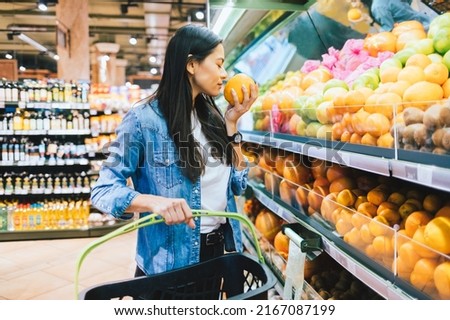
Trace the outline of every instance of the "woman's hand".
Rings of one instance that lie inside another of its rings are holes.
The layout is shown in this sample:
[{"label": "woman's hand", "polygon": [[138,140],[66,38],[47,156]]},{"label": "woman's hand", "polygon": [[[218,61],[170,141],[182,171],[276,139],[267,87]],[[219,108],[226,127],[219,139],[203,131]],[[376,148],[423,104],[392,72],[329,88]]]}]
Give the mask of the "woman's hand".
[{"label": "woman's hand", "polygon": [[152,209],[151,211],[160,215],[165,219],[165,223],[169,225],[184,223],[188,224],[192,229],[196,227],[193,219],[191,210],[184,199],[176,198],[167,198],[158,196],[153,199],[152,204]]},{"label": "woman's hand", "polygon": [[255,102],[258,96],[258,86],[251,84],[250,87],[250,93],[246,87],[247,86],[242,86],[243,96],[243,102],[239,103],[238,97],[234,89],[230,90],[234,100],[234,105],[229,105],[225,113],[225,122],[235,126],[239,118],[250,109],[251,105]]},{"label": "woman's hand", "polygon": [[190,228],[195,228],[195,224],[193,219],[192,212],[185,199],[177,198],[168,198],[159,196],[144,194],[140,194],[134,198],[127,210],[127,212],[152,212],[161,215],[164,219],[166,224],[170,225],[182,223],[187,223]]}]

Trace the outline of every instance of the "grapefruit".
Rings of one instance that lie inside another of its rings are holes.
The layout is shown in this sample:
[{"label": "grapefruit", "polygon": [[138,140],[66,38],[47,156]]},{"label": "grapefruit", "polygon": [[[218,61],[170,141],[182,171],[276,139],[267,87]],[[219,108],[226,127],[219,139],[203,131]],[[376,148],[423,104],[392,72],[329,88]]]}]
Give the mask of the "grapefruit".
[{"label": "grapefruit", "polygon": [[224,96],[228,103],[234,105],[234,101],[232,93],[232,88],[237,95],[239,103],[243,103],[244,95],[242,88],[245,87],[250,95],[250,85],[255,85],[255,81],[249,76],[243,73],[239,73],[231,77],[227,82],[224,88]]}]

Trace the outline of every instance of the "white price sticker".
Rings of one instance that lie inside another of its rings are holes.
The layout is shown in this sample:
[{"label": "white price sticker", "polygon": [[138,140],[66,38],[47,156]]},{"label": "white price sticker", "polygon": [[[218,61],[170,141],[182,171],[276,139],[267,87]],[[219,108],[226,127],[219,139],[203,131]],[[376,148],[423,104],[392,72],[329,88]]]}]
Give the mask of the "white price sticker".
[{"label": "white price sticker", "polygon": [[417,181],[425,185],[431,185],[432,182],[433,170],[432,168],[422,165],[418,164],[417,167]]}]

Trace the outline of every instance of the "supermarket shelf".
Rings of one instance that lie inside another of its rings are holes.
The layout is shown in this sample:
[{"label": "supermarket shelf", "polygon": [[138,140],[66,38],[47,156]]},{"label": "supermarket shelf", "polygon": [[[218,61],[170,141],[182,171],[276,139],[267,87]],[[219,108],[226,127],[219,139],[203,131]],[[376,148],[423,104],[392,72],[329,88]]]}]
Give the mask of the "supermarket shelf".
[{"label": "supermarket shelf", "polygon": [[416,151],[397,149],[397,155],[394,154],[395,150],[383,148],[351,144],[345,144],[317,139],[295,136],[287,134],[275,134],[267,132],[243,131],[243,135],[244,141],[250,142],[281,149],[332,162],[353,168],[386,176],[392,176],[404,180],[445,191],[450,192],[450,156],[446,155],[438,155]]},{"label": "supermarket shelf", "polygon": [[[395,278],[393,274],[389,273],[375,262],[362,254],[327,229],[323,227],[321,223],[315,219],[307,216],[303,213],[293,208],[289,208],[284,204],[273,197],[267,191],[259,189],[251,181],[250,184],[254,190],[254,196],[276,214],[283,213],[281,217],[288,216],[287,221],[296,222],[316,233],[322,235],[323,249],[335,260],[381,296],[387,299],[407,300],[419,298],[420,299],[428,299],[423,294],[412,289],[406,292],[406,291],[394,284]],[[411,290],[414,294],[409,294]]]},{"label": "supermarket shelf", "polygon": [[73,130],[4,130],[0,131],[0,135],[24,135],[28,136],[35,135],[60,135],[64,136],[68,135],[72,135],[76,136],[81,135],[88,135],[91,133],[90,129],[76,130],[71,129]]},{"label": "supermarket shelf", "polygon": [[296,136],[292,135],[266,132],[242,131],[244,141],[256,143],[293,152],[320,159],[378,174],[386,176],[390,176],[390,166],[389,159],[395,157],[394,150],[383,148],[352,144],[347,144],[334,141]]},{"label": "supermarket shelf", "polygon": [[18,241],[41,240],[63,239],[78,238],[100,237],[120,227],[127,222],[118,221],[113,224],[109,224],[100,226],[94,226],[84,229],[75,229],[53,230],[46,230],[24,231],[0,231],[0,242],[5,241]]}]

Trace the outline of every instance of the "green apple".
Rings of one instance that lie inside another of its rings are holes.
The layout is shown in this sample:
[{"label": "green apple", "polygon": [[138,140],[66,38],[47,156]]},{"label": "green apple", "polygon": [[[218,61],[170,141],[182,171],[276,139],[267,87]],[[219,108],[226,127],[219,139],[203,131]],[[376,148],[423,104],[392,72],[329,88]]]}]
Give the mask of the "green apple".
[{"label": "green apple", "polygon": [[327,140],[331,140],[332,138],[332,124],[324,124],[317,130],[316,134],[317,138]]},{"label": "green apple", "polygon": [[317,132],[322,125],[321,123],[314,121],[310,123],[309,123],[306,128],[305,131],[306,136],[311,137],[317,138]]},{"label": "green apple", "polygon": [[385,68],[394,66],[396,67],[403,68],[402,62],[398,59],[394,57],[392,57],[385,60],[381,63],[380,68],[379,66],[380,71],[383,71]]},{"label": "green apple", "polygon": [[394,54],[394,58],[398,59],[402,64],[402,69],[406,62],[412,55],[416,54],[416,52],[414,48],[410,47],[409,48],[405,48],[401,50]]},{"label": "green apple", "polygon": [[318,106],[316,109],[316,117],[318,121],[322,124],[327,124],[331,123],[331,119],[328,118],[327,109],[327,108],[332,107],[333,107],[333,102],[331,101],[325,101],[318,105]]},{"label": "green apple", "polygon": [[335,87],[328,89],[323,95],[323,99],[326,101],[333,101],[335,97],[345,94],[348,92],[348,89],[346,89],[342,87]]},{"label": "green apple", "polygon": [[306,103],[308,96],[299,96],[299,97],[295,99],[292,105],[292,107],[295,111],[298,114],[303,117],[304,113],[304,107]]},{"label": "green apple", "polygon": [[313,121],[317,121],[316,112],[316,110],[319,104],[323,102],[323,96],[319,94],[315,95],[314,95],[307,98],[306,103],[304,109],[305,114],[308,119]]},{"label": "green apple", "polygon": [[433,43],[435,50],[439,53],[443,55],[448,51],[450,50],[450,27],[446,27],[437,31],[433,38]]},{"label": "green apple", "polygon": [[438,16],[431,21],[427,35],[429,39],[430,38],[433,39],[435,35],[439,30],[443,28],[450,27],[450,13],[448,12],[446,13]]},{"label": "green apple", "polygon": [[339,87],[343,88],[347,90],[349,89],[347,84],[345,81],[338,79],[331,79],[326,82],[324,87],[323,90],[324,95],[326,91],[331,88]]},{"label": "green apple", "polygon": [[427,55],[430,59],[433,62],[442,63],[443,61],[443,56],[437,53],[434,53]]},{"label": "green apple", "polygon": [[413,41],[409,42],[405,45],[405,48],[409,48],[409,47],[413,48],[416,52],[417,53],[421,53],[425,55],[428,55],[434,53],[435,51],[433,43],[433,39],[427,38],[423,39],[421,39],[417,41]]},{"label": "green apple", "polygon": [[306,131],[307,123],[300,118],[300,119],[296,124],[296,134],[300,136],[305,136]]},{"label": "green apple", "polygon": [[447,51],[442,58],[442,64],[443,62],[450,71],[450,51]]},{"label": "green apple", "polygon": [[366,87],[374,90],[379,87],[380,80],[379,78],[375,73],[371,72],[366,72],[361,75],[354,81],[352,85],[352,89],[355,90],[362,87]]},{"label": "green apple", "polygon": [[378,79],[379,81],[380,69],[381,68],[376,67],[372,67],[374,68],[368,69],[368,70],[364,72],[364,74],[368,73],[369,74],[374,74]]}]

